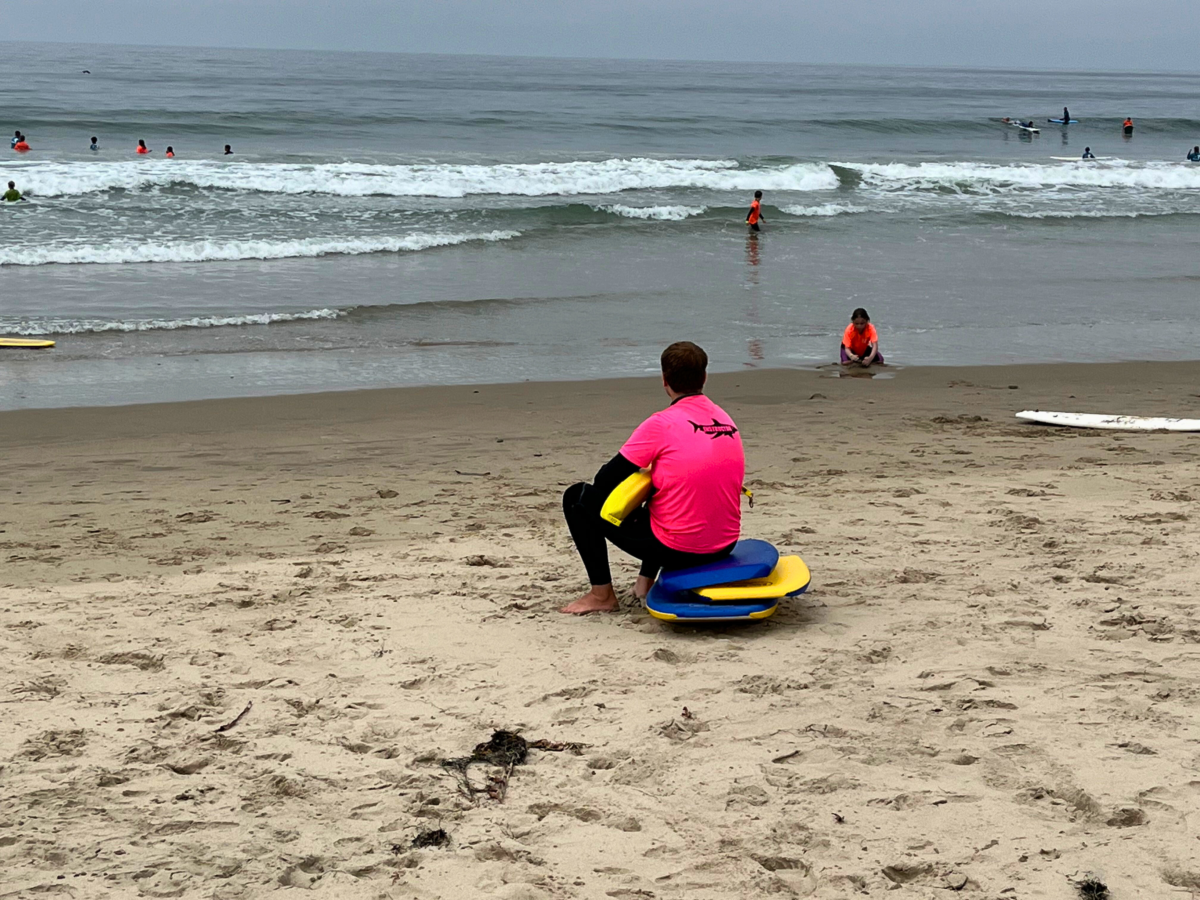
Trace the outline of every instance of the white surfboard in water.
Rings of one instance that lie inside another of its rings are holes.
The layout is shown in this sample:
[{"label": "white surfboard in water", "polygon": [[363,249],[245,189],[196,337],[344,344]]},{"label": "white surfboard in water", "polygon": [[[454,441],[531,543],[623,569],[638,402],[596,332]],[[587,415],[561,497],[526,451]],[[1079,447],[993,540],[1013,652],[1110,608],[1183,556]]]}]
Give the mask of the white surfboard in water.
[{"label": "white surfboard in water", "polygon": [[1101,429],[1135,431],[1163,431],[1200,432],[1200,419],[1094,414],[1027,410],[1016,413],[1017,418],[1025,421],[1062,426]]}]

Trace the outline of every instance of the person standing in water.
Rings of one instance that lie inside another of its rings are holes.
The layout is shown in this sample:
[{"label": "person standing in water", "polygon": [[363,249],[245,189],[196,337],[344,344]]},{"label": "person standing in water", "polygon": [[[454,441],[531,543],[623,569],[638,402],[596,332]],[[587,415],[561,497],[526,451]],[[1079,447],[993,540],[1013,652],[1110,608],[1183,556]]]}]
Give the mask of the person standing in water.
[{"label": "person standing in water", "polygon": [[14,132],[14,136],[11,141],[10,146],[11,148],[15,148],[18,143],[24,141],[24,137],[19,130]]},{"label": "person standing in water", "polygon": [[1131,118],[1127,117],[1122,126],[1124,135],[1131,136],[1134,130],[1134,125]]},{"label": "person standing in water", "polygon": [[1196,162],[1200,162],[1200,146],[1195,146],[1192,151],[1188,153],[1186,157],[1188,161]]},{"label": "person standing in water", "polygon": [[98,151],[98,138],[94,135],[91,140],[90,150],[94,152]]},{"label": "person standing in water", "polygon": [[147,148],[144,140],[140,139],[138,141],[138,145],[136,149],[136,153],[142,155],[148,154],[152,152],[149,148]]},{"label": "person standing in water", "polygon": [[172,146],[168,146],[165,153],[165,158],[174,158],[175,154]]},{"label": "person standing in water", "polygon": [[224,147],[224,155],[232,155],[233,153],[232,148],[231,150],[231,145],[227,144]]},{"label": "person standing in water", "polygon": [[1086,146],[1081,158],[1084,159],[1094,159],[1096,158],[1090,149],[1091,148]]},{"label": "person standing in water", "polygon": [[21,201],[25,199],[20,192],[16,189],[15,182],[9,180],[8,185],[8,189],[3,195],[3,200],[6,202],[12,202]]},{"label": "person standing in water", "polygon": [[752,232],[760,232],[760,228],[759,221],[766,221],[761,212],[762,191],[756,191],[753,200],[746,218],[746,222]]},{"label": "person standing in water", "polygon": [[875,327],[871,324],[869,315],[864,308],[856,308],[852,313],[851,322],[845,330],[840,350],[840,360],[843,365],[860,365],[865,368],[875,363],[884,364],[884,359],[879,350],[879,339]]}]

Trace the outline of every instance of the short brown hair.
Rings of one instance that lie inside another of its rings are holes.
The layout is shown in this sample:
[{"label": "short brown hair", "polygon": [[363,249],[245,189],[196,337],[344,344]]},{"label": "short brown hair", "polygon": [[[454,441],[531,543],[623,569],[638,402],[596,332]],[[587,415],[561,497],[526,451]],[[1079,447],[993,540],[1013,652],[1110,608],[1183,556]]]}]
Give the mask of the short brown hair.
[{"label": "short brown hair", "polygon": [[661,355],[661,365],[664,378],[668,386],[674,391],[681,394],[697,393],[701,391],[705,383],[708,358],[704,350],[696,344],[689,341],[681,341],[668,346]]}]

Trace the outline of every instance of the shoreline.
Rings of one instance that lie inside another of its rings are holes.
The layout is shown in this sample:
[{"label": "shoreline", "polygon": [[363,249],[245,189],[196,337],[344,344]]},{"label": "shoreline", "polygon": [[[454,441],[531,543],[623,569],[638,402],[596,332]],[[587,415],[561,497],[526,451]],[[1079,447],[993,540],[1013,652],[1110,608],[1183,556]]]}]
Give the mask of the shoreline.
[{"label": "shoreline", "polygon": [[[531,900],[799,895],[827,900],[904,885],[925,895],[1057,896],[1087,872],[1099,872],[1114,896],[1156,896],[1200,884],[1193,851],[1196,788],[1178,775],[1196,768],[1199,614],[1195,608],[1200,446],[1190,434],[1096,432],[1021,424],[1011,414],[1028,407],[1169,415],[1196,399],[1200,362],[903,369],[893,379],[831,378],[796,369],[712,375],[708,391],[743,430],[755,509],[744,510],[743,531],[805,558],[814,585],[764,623],[699,629],[653,621],[629,597],[636,565],[612,552],[621,611],[578,619],[555,611],[586,588],[560,509],[563,488],[596,472],[643,417],[667,402],[655,379],[424,388],[1,413],[0,612],[0,867],[16,895],[70,887],[78,898],[131,894],[235,899],[293,887],[338,900],[465,897]],[[504,800],[468,796],[439,760],[463,756],[501,727],[578,749],[534,752],[514,770]],[[417,835],[441,827],[447,847],[413,847]]]},{"label": "shoreline", "polygon": [[[372,403],[400,402],[405,409],[422,410],[449,402],[457,408],[470,405],[476,394],[510,405],[526,394],[558,404],[563,394],[604,395],[612,388],[628,384],[637,395],[639,382],[657,382],[657,376],[624,376],[619,378],[407,386],[323,391],[96,406],[59,406],[0,410],[0,447],[12,436],[7,424],[59,433],[49,422],[57,417],[82,417],[92,429],[115,417],[126,417],[139,428],[167,414],[165,429],[173,428],[172,410],[189,420],[210,415],[233,414],[236,421],[258,418],[273,405],[292,422],[314,403],[335,408],[359,421],[370,416]],[[891,366],[867,371],[839,372],[836,364],[799,368],[750,369],[710,374],[708,383],[716,390],[739,390],[742,381],[755,386],[765,379],[796,388],[869,383],[884,391],[929,390],[942,381],[973,385],[971,379],[996,382],[985,386],[990,390],[1007,389],[1009,384],[1016,384],[1012,397],[1026,403],[1019,408],[1050,408],[1037,405],[1057,400],[1094,401],[1105,393],[1097,390],[1097,376],[1106,384],[1125,384],[1128,380],[1145,381],[1150,394],[1171,386],[1187,397],[1200,398],[1200,394],[1186,389],[1200,377],[1200,360],[1141,361],[1112,362],[1061,362],[958,366]],[[1152,412],[1129,412],[1113,410],[1070,410],[1184,417],[1185,413],[1165,411],[1161,403],[1154,402]]]}]

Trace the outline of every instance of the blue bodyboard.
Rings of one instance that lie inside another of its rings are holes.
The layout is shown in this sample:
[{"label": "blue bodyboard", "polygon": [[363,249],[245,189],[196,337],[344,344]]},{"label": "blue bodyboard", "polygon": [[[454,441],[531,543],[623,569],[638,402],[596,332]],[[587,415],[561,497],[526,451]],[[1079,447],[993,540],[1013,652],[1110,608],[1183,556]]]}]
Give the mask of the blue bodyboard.
[{"label": "blue bodyboard", "polygon": [[778,550],[767,541],[752,539],[738,541],[729,556],[716,562],[690,568],[663,572],[654,587],[670,594],[753,579],[764,578],[770,575],[777,565],[779,558]]},{"label": "blue bodyboard", "polygon": [[688,592],[677,593],[665,590],[657,583],[651,590],[645,601],[646,608],[655,618],[688,622],[709,621],[753,620],[769,617],[777,607],[780,598],[750,601],[716,602],[706,601]]}]

